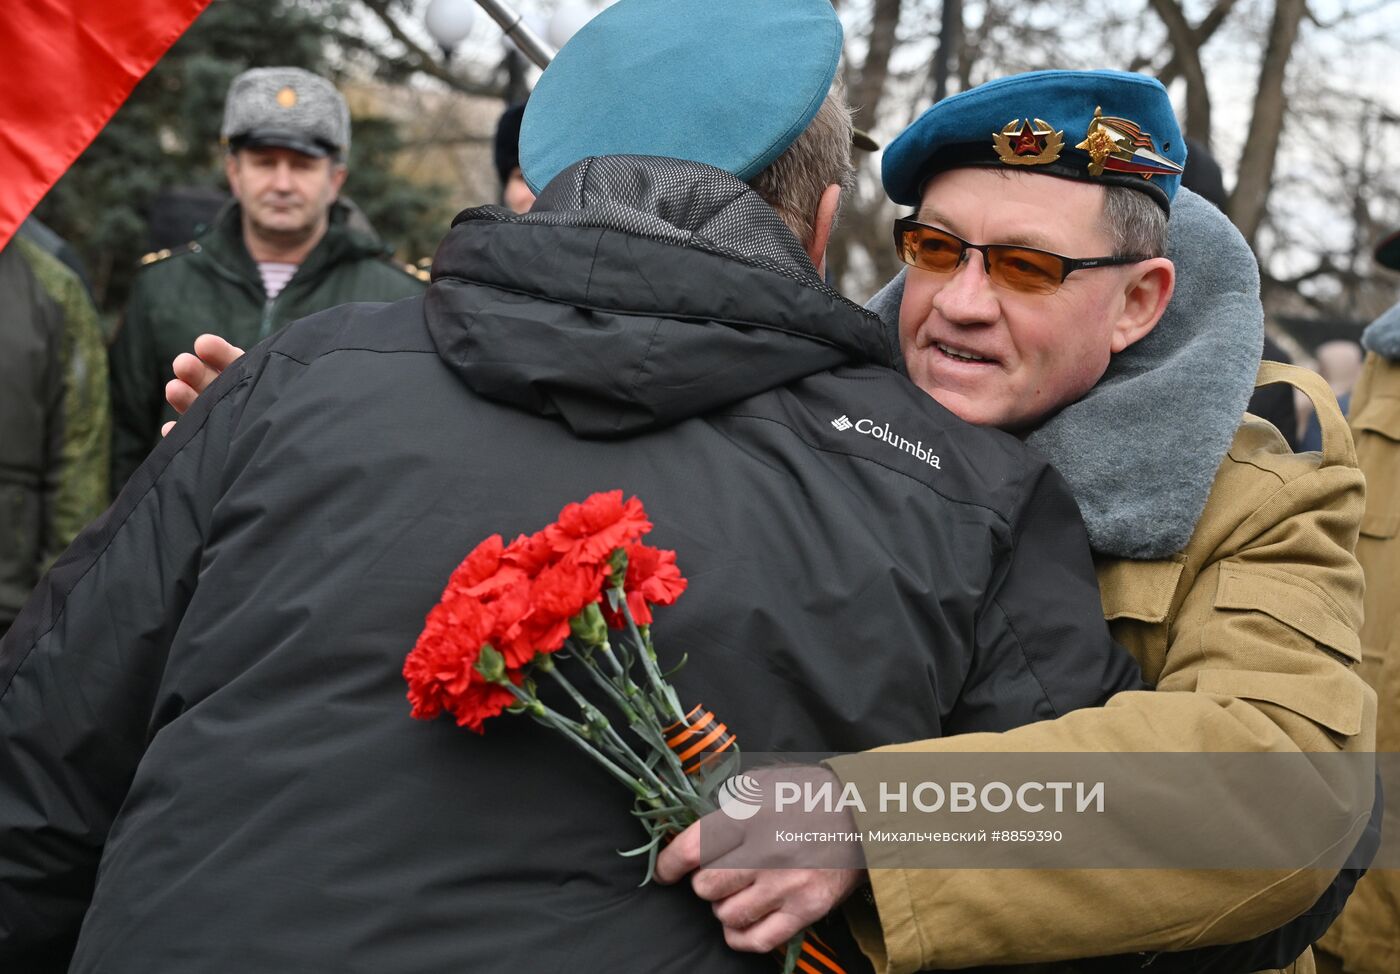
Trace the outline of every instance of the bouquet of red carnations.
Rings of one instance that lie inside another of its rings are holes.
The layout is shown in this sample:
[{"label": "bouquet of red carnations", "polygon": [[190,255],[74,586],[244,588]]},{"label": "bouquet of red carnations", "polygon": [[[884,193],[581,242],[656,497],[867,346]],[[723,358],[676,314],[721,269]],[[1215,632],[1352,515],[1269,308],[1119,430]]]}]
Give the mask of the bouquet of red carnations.
[{"label": "bouquet of red carnations", "polygon": [[[669,605],[687,588],[673,553],[645,545],[639,539],[653,527],[637,497],[624,501],[621,490],[595,494],[583,502],[566,505],[555,524],[505,545],[498,534],[481,542],[455,570],[403,667],[414,718],[430,719],[448,711],[462,725],[481,734],[484,721],[505,711],[528,715],[558,731],[634,793],[634,812],[647,828],[649,842],[626,855],[648,854],[648,874],[663,840],[717,807],[711,795],[738,753],[732,736],[723,731],[693,755],[670,747],[667,740],[691,728],[675,692],[663,674],[651,639],[652,605]],[[578,710],[567,716],[542,701],[536,688],[545,679],[559,684]],[[632,739],[625,738],[574,681],[581,680],[626,720]],[[574,659],[571,678],[557,664],[562,656]],[[732,750],[723,761],[694,760]]]},{"label": "bouquet of red carnations", "polygon": [[[639,541],[653,527],[640,501],[615,489],[566,506],[552,525],[507,544],[496,534],[481,542],[453,572],[439,602],[432,610],[403,668],[414,717],[427,720],[449,712],[460,725],[482,734],[485,720],[503,713],[526,714],[562,734],[634,794],[633,813],[647,830],[648,842],[622,855],[648,857],[648,881],[663,842],[717,807],[715,792],[738,766],[738,745],[728,729],[700,706],[684,712],[658,660],[651,636],[652,606],[672,604],[686,588],[673,551],[656,549]],[[575,716],[563,713],[541,700],[537,686],[546,679],[558,683],[577,710]],[[591,688],[626,721],[630,737],[624,737],[583,691]],[[793,971],[806,945],[800,933],[786,950],[784,971]],[[558,664],[570,658],[572,678]]]}]

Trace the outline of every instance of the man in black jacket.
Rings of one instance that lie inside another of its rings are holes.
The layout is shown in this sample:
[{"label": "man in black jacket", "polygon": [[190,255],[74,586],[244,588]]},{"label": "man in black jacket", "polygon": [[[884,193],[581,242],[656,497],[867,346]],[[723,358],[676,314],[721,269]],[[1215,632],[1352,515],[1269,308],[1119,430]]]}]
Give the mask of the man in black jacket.
[{"label": "man in black jacket", "polygon": [[[1005,434],[966,426],[896,374],[878,320],[824,286],[819,269],[848,163],[849,119],[831,88],[841,27],[826,0],[753,6],[726,0],[678,12],[662,0],[632,0],[609,9],[581,36],[617,84],[615,47],[684,16],[665,61],[675,77],[698,79],[637,102],[614,129],[574,125],[525,166],[549,184],[526,216],[491,207],[463,212],[439,251],[427,297],[326,311],[257,346],[216,383],[135,474],[110,512],[53,569],[0,648],[0,959],[7,970],[138,971],[196,965],[203,970],[769,970],[769,959],[729,952],[703,903],[684,889],[636,889],[635,864],[614,854],[636,841],[618,789],[529,722],[503,719],[482,738],[410,720],[399,667],[452,567],[487,533],[531,530],[586,493],[620,486],[646,501],[660,543],[677,549],[692,588],[660,621],[666,654],[691,658],[676,680],[682,693],[719,711],[751,750],[859,750],[893,740],[1010,726],[1094,704],[1139,680],[1134,664],[1108,641],[1079,515],[1060,477]],[[694,117],[736,112],[747,124],[716,139],[660,124],[687,107]],[[789,90],[760,85],[772,36],[785,37]],[[593,158],[627,126],[624,144],[640,155]]]}]

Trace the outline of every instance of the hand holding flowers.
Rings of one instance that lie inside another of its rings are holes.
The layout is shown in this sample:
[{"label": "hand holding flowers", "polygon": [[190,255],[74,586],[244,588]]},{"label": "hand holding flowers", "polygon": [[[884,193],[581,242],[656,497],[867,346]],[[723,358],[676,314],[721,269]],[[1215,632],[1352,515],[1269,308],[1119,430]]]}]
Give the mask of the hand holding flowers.
[{"label": "hand holding flowers", "polygon": [[[640,501],[613,490],[564,507],[555,523],[506,545],[499,534],[486,538],[456,567],[403,666],[413,717],[428,720],[449,712],[460,725],[482,734],[485,721],[502,713],[525,714],[560,733],[633,793],[633,813],[647,830],[648,842],[624,855],[647,855],[647,879],[651,879],[662,844],[716,809],[715,792],[739,763],[735,737],[701,706],[685,712],[661,668],[651,636],[652,606],[672,604],[687,588],[673,552],[650,547],[639,540],[653,527]],[[784,970],[842,971],[833,961],[814,968],[818,948],[804,939],[801,922],[785,937]],[[545,680],[556,684],[573,707],[567,715],[542,698],[538,687]],[[627,735],[621,734],[584,689],[625,720]],[[584,681],[582,690],[557,664],[562,657],[577,661],[570,671]]]}]

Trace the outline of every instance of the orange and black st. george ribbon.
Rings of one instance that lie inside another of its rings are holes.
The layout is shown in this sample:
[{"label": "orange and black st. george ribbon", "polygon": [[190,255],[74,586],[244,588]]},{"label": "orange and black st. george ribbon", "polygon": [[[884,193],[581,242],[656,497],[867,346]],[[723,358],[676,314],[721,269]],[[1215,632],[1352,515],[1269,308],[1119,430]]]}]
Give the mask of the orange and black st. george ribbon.
[{"label": "orange and black st. george ribbon", "polygon": [[664,732],[668,746],[676,755],[687,775],[696,775],[715,757],[735,747],[738,739],[711,712],[697,704],[685,717],[666,728]]},{"label": "orange and black st. george ribbon", "polygon": [[[737,739],[712,712],[698,704],[680,720],[672,724],[663,731],[667,745],[678,758],[686,775],[695,775],[701,772],[707,764],[725,752],[737,746]],[[796,963],[796,970],[805,974],[847,974],[836,960],[835,952],[809,927],[805,933],[800,955]],[[774,952],[781,964],[786,958],[786,950],[781,949]]]}]

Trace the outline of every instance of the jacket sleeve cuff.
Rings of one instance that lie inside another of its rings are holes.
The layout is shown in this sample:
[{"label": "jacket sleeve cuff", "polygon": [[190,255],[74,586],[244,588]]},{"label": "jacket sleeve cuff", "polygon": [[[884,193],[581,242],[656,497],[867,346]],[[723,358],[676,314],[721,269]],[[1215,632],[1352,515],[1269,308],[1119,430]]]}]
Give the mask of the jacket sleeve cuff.
[{"label": "jacket sleeve cuff", "polygon": [[[846,901],[843,911],[853,937],[878,974],[906,974],[924,968],[924,954],[915,905],[904,870],[895,868],[872,868],[868,870],[869,885],[861,888]],[[840,757],[823,762],[844,783],[857,774],[859,765]],[[880,826],[878,814],[855,811],[856,827],[864,834]],[[863,850],[868,862],[872,857],[872,846],[862,840]]]}]

